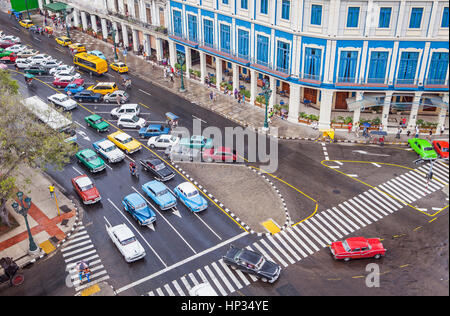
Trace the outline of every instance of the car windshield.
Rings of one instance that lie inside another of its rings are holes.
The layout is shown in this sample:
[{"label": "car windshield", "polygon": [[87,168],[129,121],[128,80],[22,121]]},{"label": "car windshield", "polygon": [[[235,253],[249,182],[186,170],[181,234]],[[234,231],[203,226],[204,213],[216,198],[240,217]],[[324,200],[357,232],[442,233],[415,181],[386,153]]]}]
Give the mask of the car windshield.
[{"label": "car windshield", "polygon": [[62,102],[69,100],[70,99],[66,96],[63,97],[59,100]]},{"label": "car windshield", "polygon": [[342,244],[346,252],[350,252],[351,250],[351,249],[348,244],[347,241],[343,241]]},{"label": "car windshield", "polygon": [[261,269],[265,262],[265,261],[264,257],[261,257],[257,264],[255,266],[256,269],[259,270]]},{"label": "car windshield", "polygon": [[83,187],[81,187],[81,191],[86,191],[91,189],[95,186],[93,184],[89,184]]},{"label": "car windshield", "polygon": [[431,151],[434,149],[431,147],[424,147],[424,151]]},{"label": "car windshield", "polygon": [[87,158],[86,159],[87,162],[89,162],[97,159],[97,157],[98,156],[94,155],[92,156],[91,156]]},{"label": "car windshield", "polygon": [[164,195],[168,193],[168,190],[166,189],[163,190],[156,193],[156,196],[160,196]]},{"label": "car windshield", "polygon": [[133,116],[132,118],[133,122],[138,122],[139,120],[140,119],[136,116]]},{"label": "car windshield", "polygon": [[131,237],[127,239],[121,241],[121,245],[126,245],[136,241],[136,239],[133,235],[133,237]]},{"label": "car windshield", "polygon": [[198,193],[196,189],[195,191],[189,192],[187,194],[188,197],[191,198],[196,196],[197,194],[198,196]]},{"label": "car windshield", "polygon": [[104,149],[105,152],[109,152],[114,150],[115,148],[114,144],[113,146],[112,144],[111,146]]},{"label": "car windshield", "polygon": [[159,171],[165,168],[165,166],[162,162],[161,164],[155,165],[154,170]]},{"label": "car windshield", "polygon": [[134,206],[134,209],[139,210],[145,208],[146,206],[145,202],[138,204]]},{"label": "car windshield", "polygon": [[449,148],[447,147],[443,147],[442,150],[442,152],[449,152]]},{"label": "car windshield", "polygon": [[92,123],[97,124],[98,124],[102,122],[102,119],[98,119]]},{"label": "car windshield", "polygon": [[132,141],[132,138],[130,137],[125,139],[121,142],[124,144],[128,143]]}]

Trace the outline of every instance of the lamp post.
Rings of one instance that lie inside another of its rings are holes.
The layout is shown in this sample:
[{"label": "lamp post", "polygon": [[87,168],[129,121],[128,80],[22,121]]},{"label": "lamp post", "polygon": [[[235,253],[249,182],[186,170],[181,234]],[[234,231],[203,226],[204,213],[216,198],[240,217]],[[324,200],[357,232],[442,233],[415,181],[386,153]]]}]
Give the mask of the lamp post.
[{"label": "lamp post", "polygon": [[181,80],[181,86],[179,91],[181,92],[185,92],[186,90],[184,86],[183,73],[183,66],[185,63],[185,56],[181,52],[177,52],[177,59],[179,66],[180,64]]},{"label": "lamp post", "polygon": [[25,3],[28,17],[29,21],[31,19],[30,16],[29,10],[28,7],[28,2],[29,1],[25,0]]},{"label": "lamp post", "polygon": [[39,249],[33,240],[27,218],[28,210],[30,209],[31,205],[31,198],[27,197],[28,198],[23,199],[23,192],[19,191],[17,194],[18,200],[19,198],[19,203],[16,202],[12,203],[12,206],[16,213],[17,213],[23,216],[25,220],[27,230],[29,238],[29,254],[35,254],[39,252]]},{"label": "lamp post", "polygon": [[262,88],[264,92],[260,93],[260,95],[264,95],[265,101],[265,114],[264,125],[262,129],[265,133],[266,132],[269,130],[268,119],[268,105],[270,97],[271,97],[272,91],[269,86],[269,82],[266,80],[264,80],[264,84]]},{"label": "lamp post", "polygon": [[68,10],[70,14],[71,12],[72,11],[66,8],[63,12],[64,12],[64,18],[66,26],[67,37],[70,39],[71,39],[70,37],[68,24],[70,24],[67,21],[67,12]]},{"label": "lamp post", "polygon": [[109,33],[112,35],[114,47],[114,61],[118,61],[118,58],[116,46],[116,32],[117,32],[115,28],[113,27],[112,31]]}]

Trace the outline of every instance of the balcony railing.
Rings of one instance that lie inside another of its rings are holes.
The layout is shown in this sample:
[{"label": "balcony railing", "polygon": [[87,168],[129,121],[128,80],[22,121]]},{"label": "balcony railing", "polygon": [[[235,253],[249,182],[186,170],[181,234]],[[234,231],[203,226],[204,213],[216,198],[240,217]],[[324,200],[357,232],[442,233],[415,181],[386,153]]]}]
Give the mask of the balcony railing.
[{"label": "balcony railing", "polygon": [[398,77],[395,81],[395,85],[416,85],[418,84],[418,80],[416,79],[408,79],[410,78],[406,79],[398,79]]},{"label": "balcony railing", "polygon": [[337,79],[337,83],[356,83],[355,77],[338,77]]},{"label": "balcony railing", "polygon": [[443,85],[448,86],[448,80],[444,79],[431,79],[427,78],[425,82],[425,85]]},{"label": "balcony railing", "polygon": [[386,81],[387,81],[386,78],[367,78],[366,83],[371,84],[387,84]]},{"label": "balcony railing", "polygon": [[125,15],[118,12],[115,12],[108,10],[108,14],[110,15],[129,22],[135,24],[153,31],[167,35],[167,33],[168,33],[166,28],[162,26],[158,26],[152,25],[146,22],[144,22],[135,18],[134,17]]},{"label": "balcony railing", "polygon": [[304,73],[303,73],[299,76],[303,79],[318,81],[320,81],[320,75]]}]

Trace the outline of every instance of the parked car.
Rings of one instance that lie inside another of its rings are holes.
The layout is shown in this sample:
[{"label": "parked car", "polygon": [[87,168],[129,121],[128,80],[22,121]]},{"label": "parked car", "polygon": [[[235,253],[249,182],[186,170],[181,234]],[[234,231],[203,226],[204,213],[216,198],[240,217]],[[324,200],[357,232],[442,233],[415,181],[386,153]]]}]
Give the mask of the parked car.
[{"label": "parked car", "polygon": [[17,55],[14,53],[13,53],[8,56],[1,57],[0,60],[3,63],[7,63],[12,64],[10,63],[15,63],[16,59],[17,59]]},{"label": "parked car", "polygon": [[143,258],[146,254],[145,250],[135,236],[131,230],[125,224],[121,224],[112,227],[110,226],[106,226],[107,233],[120,252],[124,258],[126,262],[130,263],[138,260]]},{"label": "parked car", "polygon": [[0,48],[0,58],[11,55],[12,54],[14,54],[14,52],[9,50],[10,49],[6,49]]},{"label": "parked car", "polygon": [[47,97],[48,101],[49,101],[55,105],[58,106],[62,107],[64,111],[72,110],[76,108],[77,108],[77,102],[68,97],[67,95],[58,93]]},{"label": "parked car", "polygon": [[32,21],[33,20],[26,19],[25,20],[21,20],[19,21],[19,25],[20,25],[25,28],[27,29],[34,25]]},{"label": "parked car", "polygon": [[24,72],[27,73],[41,75],[43,75],[47,73],[47,70],[44,68],[38,65],[33,65],[33,64],[24,69]]},{"label": "parked car", "polygon": [[118,131],[108,135],[107,138],[113,142],[116,146],[125,151],[126,154],[130,154],[138,151],[142,148],[141,144],[132,138],[132,137],[125,133],[120,131]]},{"label": "parked car", "polygon": [[112,118],[118,118],[122,115],[127,114],[132,114],[138,116],[139,116],[140,112],[140,108],[138,104],[124,104],[119,107],[113,108],[110,113]]},{"label": "parked car", "polygon": [[67,87],[70,83],[74,83],[80,85],[84,84],[84,79],[74,79],[74,77],[70,76],[60,76],[62,77],[55,78],[53,82],[52,83],[55,87],[59,88],[63,88]]},{"label": "parked car", "polygon": [[190,137],[192,138],[181,138],[179,143],[180,145],[192,148],[199,149],[207,149],[213,147],[213,141],[211,138],[207,138],[203,136],[198,135],[194,135]]},{"label": "parked car", "polygon": [[2,38],[2,40],[6,41],[10,41],[14,43],[15,44],[19,44],[21,43],[21,39],[19,37],[11,35],[7,35]]},{"label": "parked car", "polygon": [[205,210],[208,206],[207,202],[200,194],[193,184],[189,182],[183,182],[177,186],[174,190],[175,194],[188,209],[193,212],[199,212]]},{"label": "parked car", "polygon": [[62,62],[54,60],[50,59],[52,60],[47,60],[40,63],[41,66],[45,68],[49,71],[50,69],[58,67],[61,63]]},{"label": "parked car", "polygon": [[164,162],[157,158],[147,158],[149,159],[144,159],[140,160],[140,163],[145,171],[149,171],[155,179],[165,182],[171,179],[175,176],[175,174],[171,168],[167,167],[165,163]]},{"label": "parked car", "polygon": [[165,149],[165,154],[169,157],[171,161],[201,161],[201,150],[193,148],[186,147],[179,144],[175,144],[171,147],[167,147],[166,151]]},{"label": "parked car", "polygon": [[39,54],[39,51],[34,49],[29,49],[29,48],[25,50],[18,53],[17,52],[18,58],[26,58],[34,56]]},{"label": "parked car", "polygon": [[97,103],[101,101],[102,99],[102,95],[88,90],[84,90],[82,91],[77,93],[73,95],[73,98],[79,102],[93,102]]},{"label": "parked car", "polygon": [[87,51],[87,53],[98,57],[102,59],[106,60],[106,58],[102,52],[98,50],[94,50],[92,51]]},{"label": "parked car", "polygon": [[4,48],[4,49],[12,46],[16,43],[12,42],[14,41],[1,39],[0,42],[0,48]]},{"label": "parked car", "polygon": [[115,62],[110,64],[110,68],[114,71],[115,71],[119,73],[124,73],[128,72],[128,68],[126,64],[122,62]]},{"label": "parked car", "polygon": [[40,65],[43,61],[51,60],[53,59],[50,55],[46,54],[39,54],[32,56],[28,57],[28,58],[32,64],[36,65]]},{"label": "parked car", "polygon": [[163,135],[152,137],[148,140],[147,144],[150,148],[154,148],[165,149],[172,147],[177,144],[178,144],[179,140],[179,138],[175,136],[167,134]]},{"label": "parked car", "polygon": [[111,103],[109,102],[116,103],[117,103],[117,97],[119,96],[121,100],[120,103],[124,104],[122,103],[128,102],[129,98],[129,96],[125,91],[121,90],[116,90],[116,91],[109,93],[104,96],[104,101],[107,103]]},{"label": "parked car", "polygon": [[93,173],[103,171],[106,167],[106,166],[104,162],[96,153],[96,152],[91,149],[82,149],[76,153],[76,157],[80,163],[84,165]]},{"label": "parked car", "polygon": [[433,148],[433,147],[428,141],[424,139],[415,138],[412,138],[408,139],[408,145],[423,159],[433,159],[437,158],[437,154]]},{"label": "parked car", "polygon": [[6,50],[13,52],[17,54],[18,53],[27,49],[28,47],[26,45],[16,44],[15,45],[8,47],[8,49]]},{"label": "parked car", "polygon": [[148,138],[167,134],[171,131],[169,127],[158,124],[151,124],[147,126],[142,128],[141,128],[139,132],[139,136],[142,138]]},{"label": "parked car", "polygon": [[84,90],[84,88],[83,84],[77,84],[79,83],[70,82],[64,89],[64,91],[68,94],[72,95],[82,91]]},{"label": "parked car", "polygon": [[64,71],[75,72],[75,68],[73,66],[65,65],[67,64],[62,64],[57,67],[50,70],[49,72],[51,75],[55,75],[57,73],[61,71]]},{"label": "parked car", "polygon": [[77,53],[86,52],[86,48],[83,44],[79,43],[71,43],[73,44],[69,44],[68,46],[70,49],[72,53]]},{"label": "parked car", "polygon": [[71,39],[66,36],[59,36],[61,37],[56,37],[55,40],[59,45],[64,46],[64,47],[69,45],[72,44]]},{"label": "parked car", "polygon": [[142,185],[142,189],[147,195],[149,197],[158,205],[161,210],[166,210],[171,208],[176,207],[177,201],[175,196],[173,195],[165,184],[157,180],[153,180]]},{"label": "parked car", "polygon": [[110,125],[102,119],[102,117],[96,114],[92,114],[92,115],[85,117],[84,119],[87,124],[87,125],[91,127],[99,132],[104,132],[109,131],[109,129]]},{"label": "parked car", "polygon": [[135,128],[140,129],[144,127],[146,122],[145,119],[137,117],[136,115],[132,114],[124,114],[119,117],[117,122],[117,126],[120,128]]},{"label": "parked car", "polygon": [[226,254],[222,258],[224,263],[231,267],[233,269],[238,269],[242,271],[253,275],[258,278],[262,281],[271,283],[275,282],[278,278],[281,272],[281,267],[277,264],[267,259],[259,253],[243,248],[239,248],[231,244]]},{"label": "parked car", "polygon": [[116,83],[112,82],[98,82],[97,84],[89,86],[89,87],[86,89],[91,90],[97,93],[101,93],[103,95],[114,92],[114,91],[118,90]]},{"label": "parked car", "polygon": [[121,161],[125,159],[125,154],[113,143],[109,140],[107,139],[103,139],[101,140],[93,143],[93,147],[96,151],[98,153],[103,157],[110,163],[116,163]]},{"label": "parked car", "polygon": [[16,62],[16,67],[20,69],[23,69],[28,67],[29,65],[30,67],[30,61],[26,60],[28,59],[22,58],[17,58],[15,64]]},{"label": "parked car", "polygon": [[81,74],[74,71],[73,71],[61,70],[63,71],[59,71],[54,74],[54,78],[56,79],[62,77],[72,77],[74,81],[74,79],[81,79]]},{"label": "parked car", "polygon": [[145,200],[137,193],[133,193],[128,195],[123,199],[122,204],[125,210],[126,211],[131,214],[134,219],[137,220],[140,225],[147,225],[153,223],[156,219],[156,215],[147,204]]},{"label": "parked car", "polygon": [[72,185],[75,190],[82,200],[83,204],[92,204],[97,202],[101,200],[101,197],[98,190],[95,185],[90,178],[86,175],[81,175],[71,179]]},{"label": "parked car", "polygon": [[386,250],[381,242],[378,238],[369,238],[367,239],[363,237],[352,237],[342,241],[337,241],[332,243],[330,247],[331,253],[336,260],[341,259],[345,261],[349,261],[350,259],[369,258],[373,258],[378,259],[382,257],[380,256],[385,256]]},{"label": "parked car", "polygon": [[236,162],[237,158],[237,156],[236,151],[230,148],[221,146],[216,148],[214,147],[207,149],[203,150],[202,157],[203,155],[203,160],[207,162],[219,161],[224,162]]},{"label": "parked car", "polygon": [[434,140],[432,143],[436,152],[438,153],[441,158],[449,158],[449,143],[448,141]]}]

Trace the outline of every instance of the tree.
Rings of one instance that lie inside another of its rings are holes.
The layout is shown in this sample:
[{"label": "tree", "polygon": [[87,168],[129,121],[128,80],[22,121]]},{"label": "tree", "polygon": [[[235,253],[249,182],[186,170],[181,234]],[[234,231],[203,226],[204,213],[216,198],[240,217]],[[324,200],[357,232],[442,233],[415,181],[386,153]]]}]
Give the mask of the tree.
[{"label": "tree", "polygon": [[[67,135],[51,129],[45,125],[40,123],[36,117],[25,108],[22,102],[23,98],[18,91],[19,86],[17,82],[11,78],[8,72],[0,69],[0,182],[0,219],[9,226],[7,210],[5,206],[8,199],[14,196],[16,181],[15,171],[23,164],[44,170],[49,166],[55,167],[60,170],[70,161],[70,157],[76,152],[77,147],[64,141]],[[70,114],[64,115],[70,119]]]}]

